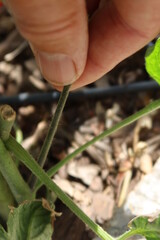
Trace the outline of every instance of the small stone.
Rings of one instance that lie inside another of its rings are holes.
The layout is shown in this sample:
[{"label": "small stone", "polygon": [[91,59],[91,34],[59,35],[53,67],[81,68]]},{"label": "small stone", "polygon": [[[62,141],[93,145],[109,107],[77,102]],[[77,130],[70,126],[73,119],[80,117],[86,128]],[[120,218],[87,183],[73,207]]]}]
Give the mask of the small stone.
[{"label": "small stone", "polygon": [[112,197],[107,195],[104,193],[96,193],[93,198],[93,201],[92,206],[93,210],[96,215],[96,218],[98,222],[102,224],[105,221],[111,219],[112,215],[113,215],[113,211],[115,203],[113,198]]},{"label": "small stone", "polygon": [[109,173],[109,170],[107,169],[103,169],[101,172],[101,176],[103,180],[106,180]]},{"label": "small stone", "polygon": [[65,179],[62,179],[58,178],[53,180],[55,181],[54,182],[66,193],[71,197],[73,197],[74,193],[74,189],[70,181],[69,181]]},{"label": "small stone", "polygon": [[100,169],[98,165],[94,164],[90,164],[82,165],[77,162],[79,161],[71,161],[73,162],[69,163],[68,168],[67,170],[69,175],[73,177],[81,179],[81,181],[87,185],[90,185],[93,179],[97,176],[100,171]]},{"label": "small stone", "polygon": [[104,190],[103,189],[103,184],[102,179],[98,176],[96,176],[93,180],[90,186],[90,189],[96,192]]}]

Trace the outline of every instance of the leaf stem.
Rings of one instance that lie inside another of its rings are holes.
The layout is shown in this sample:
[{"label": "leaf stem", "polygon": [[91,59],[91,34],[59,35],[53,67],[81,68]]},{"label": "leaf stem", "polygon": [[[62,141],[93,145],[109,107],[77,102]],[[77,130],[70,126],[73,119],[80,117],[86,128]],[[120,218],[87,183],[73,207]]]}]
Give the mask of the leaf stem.
[{"label": "leaf stem", "polygon": [[[20,174],[18,169],[9,152],[6,148],[4,144],[0,138],[0,171],[8,184],[13,195],[18,203],[20,203],[25,200],[29,200],[33,199],[33,195],[34,195],[31,191],[29,187]],[[6,141],[8,141],[7,139]]]},{"label": "leaf stem", "polygon": [[141,236],[144,234],[139,234],[137,230],[128,230],[128,231],[124,233],[120,236],[115,239],[118,240],[125,240],[132,236],[137,235],[141,235]]},{"label": "leaf stem", "polygon": [[[160,108],[160,99],[155,101],[154,101],[139,111],[125,119],[120,122],[111,128],[107,130],[106,130],[102,133],[86,143],[77,149],[62,160],[57,164],[47,171],[48,176],[51,177],[64,165],[67,163],[77,155],[84,151],[86,149],[93,144],[98,141],[110,135],[124,127],[136,121],[142,117],[155,110]],[[37,183],[34,190],[35,192],[35,194],[42,185],[42,183],[41,182],[37,182]]]},{"label": "leaf stem", "polygon": [[[70,85],[68,85],[64,87],[59,99],[57,107],[54,115],[51,121],[51,122],[47,135],[45,139],[38,158],[38,162],[41,167],[43,167],[45,163],[48,153],[54,138],[62,113],[67,99],[69,93]],[[33,188],[33,190],[36,182],[36,180],[34,176],[33,175],[30,179],[30,182]]]},{"label": "leaf stem", "polygon": [[98,225],[89,218],[72,200],[54,183],[45,172],[33,158],[29,153],[24,150],[22,146],[18,143],[16,141],[11,135],[8,140],[4,143],[9,151],[12,151],[21,162],[30,169],[35,176],[48,188],[53,191],[62,202],[74,213],[86,224],[88,225],[93,232],[103,240],[114,240],[114,239]]}]

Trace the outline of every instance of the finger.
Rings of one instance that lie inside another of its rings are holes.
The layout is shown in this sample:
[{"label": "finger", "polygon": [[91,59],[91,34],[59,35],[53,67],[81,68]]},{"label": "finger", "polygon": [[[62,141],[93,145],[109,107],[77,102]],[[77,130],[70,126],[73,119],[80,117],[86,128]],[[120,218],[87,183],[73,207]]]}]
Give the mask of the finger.
[{"label": "finger", "polygon": [[151,0],[136,0],[132,1],[128,0],[115,0],[113,1],[106,1],[98,10],[94,15],[90,23],[89,30],[89,50],[87,62],[86,67],[82,75],[73,85],[72,89],[80,87],[95,81],[109,71],[116,65],[121,61],[129,56],[141,48],[145,45],[159,33],[160,25],[160,0],[149,1]]},{"label": "finger", "polygon": [[17,26],[22,34],[30,43],[42,72],[45,78],[53,84],[58,85],[65,85],[73,82],[80,76],[84,69],[86,61],[88,46],[88,29],[86,8],[85,4],[85,0],[58,0],[60,1],[52,0],[34,0],[30,1],[22,0],[8,0],[7,3],[15,19]]}]

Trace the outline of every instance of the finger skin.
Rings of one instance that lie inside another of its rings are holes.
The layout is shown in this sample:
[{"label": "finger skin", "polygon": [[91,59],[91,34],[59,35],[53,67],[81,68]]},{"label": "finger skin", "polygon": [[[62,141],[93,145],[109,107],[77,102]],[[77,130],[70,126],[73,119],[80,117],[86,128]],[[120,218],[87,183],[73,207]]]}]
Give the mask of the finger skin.
[{"label": "finger skin", "polygon": [[60,53],[65,54],[71,57],[76,65],[77,77],[79,77],[83,71],[85,66],[86,62],[88,47],[88,27],[86,7],[84,0],[39,0],[33,0],[29,1],[23,0],[7,0],[7,4],[12,13],[12,14],[21,33],[31,44],[36,56],[36,51],[39,51],[51,54],[55,53],[56,54]]},{"label": "finger skin", "polygon": [[121,61],[129,56],[147,44],[151,40],[159,33],[160,25],[160,0],[154,0],[153,1],[147,0],[136,0],[132,1],[128,0],[117,0],[111,1],[109,0],[104,2],[94,15],[90,23],[89,28],[89,49],[86,67],[83,73],[79,79],[73,84],[72,89],[75,89],[88,84],[95,81],[109,71]]}]

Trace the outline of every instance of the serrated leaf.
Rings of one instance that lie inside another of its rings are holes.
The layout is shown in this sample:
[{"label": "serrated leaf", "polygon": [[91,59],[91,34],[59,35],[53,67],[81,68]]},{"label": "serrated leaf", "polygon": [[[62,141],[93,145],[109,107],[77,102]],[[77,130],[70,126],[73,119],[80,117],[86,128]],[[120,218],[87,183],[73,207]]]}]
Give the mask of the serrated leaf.
[{"label": "serrated leaf", "polygon": [[149,75],[160,84],[160,38],[158,38],[155,44],[155,45],[148,47],[148,48],[145,55],[145,63],[146,69]]},{"label": "serrated leaf", "polygon": [[153,217],[151,217],[143,216],[135,218],[130,222],[128,226],[129,226],[131,233],[132,231],[136,234],[142,235],[148,240],[156,240],[160,239],[160,215],[157,216]]},{"label": "serrated leaf", "polygon": [[51,239],[53,232],[53,227],[51,221],[51,216],[53,219],[53,214],[54,210],[52,208],[52,211],[43,207],[42,205],[42,201],[33,201],[31,202],[26,202],[22,204],[17,208],[12,208],[7,223],[8,230],[7,234],[1,226],[0,229],[0,240],[51,240]]},{"label": "serrated leaf", "polygon": [[7,234],[3,228],[4,227],[0,226],[0,240],[9,240]]}]

